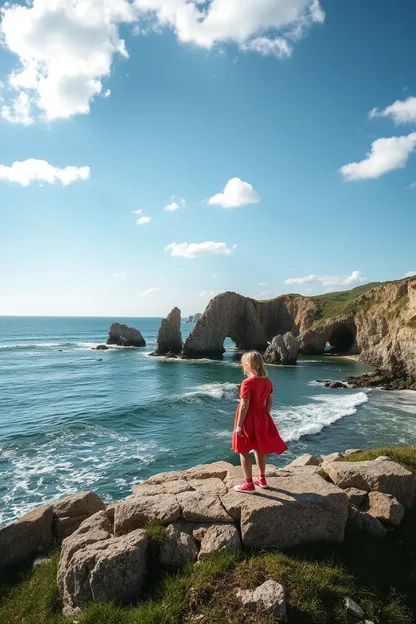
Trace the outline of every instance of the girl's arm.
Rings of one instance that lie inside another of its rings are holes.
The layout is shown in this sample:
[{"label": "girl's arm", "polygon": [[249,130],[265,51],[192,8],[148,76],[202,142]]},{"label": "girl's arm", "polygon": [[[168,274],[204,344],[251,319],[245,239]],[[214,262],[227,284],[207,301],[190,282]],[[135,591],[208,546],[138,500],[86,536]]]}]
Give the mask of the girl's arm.
[{"label": "girl's arm", "polygon": [[270,414],[272,408],[273,398],[272,399],[273,395],[271,394],[269,394],[266,400],[266,404],[265,405],[266,411]]},{"label": "girl's arm", "polygon": [[241,432],[242,426],[246,416],[250,401],[250,398],[245,397],[240,399],[239,411],[236,428],[236,433],[241,436]]}]

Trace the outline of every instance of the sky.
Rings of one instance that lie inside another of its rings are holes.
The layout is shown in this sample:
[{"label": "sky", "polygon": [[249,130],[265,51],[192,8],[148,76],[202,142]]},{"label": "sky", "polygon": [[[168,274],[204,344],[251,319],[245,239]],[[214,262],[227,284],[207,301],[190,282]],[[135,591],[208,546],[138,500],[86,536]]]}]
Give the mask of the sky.
[{"label": "sky", "polygon": [[351,288],[368,282],[398,279],[416,272],[416,80],[414,69],[416,8],[414,0],[366,2],[359,0],[72,0],[31,0],[20,2],[2,3],[0,24],[0,315],[164,316],[177,304],[185,315],[202,311],[215,294],[229,290],[264,300],[290,291],[308,295]]}]

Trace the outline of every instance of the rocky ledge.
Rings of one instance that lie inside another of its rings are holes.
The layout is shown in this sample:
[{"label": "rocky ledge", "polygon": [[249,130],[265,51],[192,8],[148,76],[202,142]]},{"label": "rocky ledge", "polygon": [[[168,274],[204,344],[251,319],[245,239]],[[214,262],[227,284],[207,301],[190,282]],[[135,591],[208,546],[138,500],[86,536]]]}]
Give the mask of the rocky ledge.
[{"label": "rocky ledge", "polygon": [[[304,454],[283,469],[267,466],[269,488],[250,495],[235,492],[232,487],[241,480],[241,469],[225,462],[197,466],[188,470],[169,472],[156,475],[134,488],[131,496],[106,508],[98,496],[90,492],[81,493],[35,510],[18,521],[0,530],[0,566],[6,566],[33,557],[50,545],[56,537],[63,538],[58,575],[58,583],[64,616],[74,617],[92,601],[113,601],[129,605],[139,597],[147,572],[149,558],[156,553],[150,537],[149,525],[159,524],[162,537],[156,556],[160,566],[167,567],[196,561],[210,552],[226,549],[259,548],[272,546],[282,548],[315,541],[342,542],[346,531],[361,531],[380,538],[400,523],[407,507],[415,503],[416,478],[408,471],[385,456],[373,461],[346,462],[341,453],[319,458]],[[243,594],[241,600],[251,602],[257,597]],[[263,587],[261,600],[266,600],[267,592]],[[350,449],[346,454],[358,452]]]},{"label": "rocky ledge", "polygon": [[389,370],[377,369],[374,373],[370,373],[359,376],[352,376],[346,377],[344,381],[347,383],[350,388],[374,387],[386,390],[412,390],[416,391],[416,378],[408,375],[402,368]]}]

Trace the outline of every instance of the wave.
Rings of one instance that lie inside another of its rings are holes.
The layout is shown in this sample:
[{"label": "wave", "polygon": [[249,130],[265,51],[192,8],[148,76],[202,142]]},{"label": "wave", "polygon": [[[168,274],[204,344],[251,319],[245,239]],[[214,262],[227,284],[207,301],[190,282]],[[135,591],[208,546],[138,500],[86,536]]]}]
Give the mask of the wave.
[{"label": "wave", "polygon": [[184,400],[195,400],[199,401],[206,397],[218,400],[224,398],[237,400],[238,396],[238,390],[239,384],[228,382],[214,382],[196,386],[191,390],[182,394],[177,396],[176,398]]},{"label": "wave", "polygon": [[359,406],[365,404],[368,400],[368,396],[364,391],[352,394],[345,394],[341,396],[327,395],[318,395],[311,398],[312,402],[305,405],[291,406],[278,409],[272,410],[272,415],[283,438],[288,442],[295,442],[305,436],[314,435],[318,434],[325,428],[342,419],[347,416],[350,416],[356,413]]},{"label": "wave", "polygon": [[19,350],[48,349],[54,348],[53,349],[61,348],[64,349],[72,348],[79,349],[91,349],[95,347],[101,343],[91,342],[41,342],[39,343],[24,343],[10,344],[0,345],[0,350],[5,350],[10,351]]}]

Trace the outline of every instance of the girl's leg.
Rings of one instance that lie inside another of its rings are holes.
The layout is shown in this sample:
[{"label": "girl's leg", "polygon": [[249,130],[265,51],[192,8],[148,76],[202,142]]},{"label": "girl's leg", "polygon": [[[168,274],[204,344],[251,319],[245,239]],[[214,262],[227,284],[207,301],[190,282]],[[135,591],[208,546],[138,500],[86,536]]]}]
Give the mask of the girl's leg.
[{"label": "girl's leg", "polygon": [[266,455],[256,450],[254,451],[255,455],[256,461],[258,468],[260,477],[264,477],[265,476],[266,464]]},{"label": "girl's leg", "polygon": [[240,453],[240,459],[243,472],[245,479],[248,481],[252,480],[252,462],[249,453]]}]

